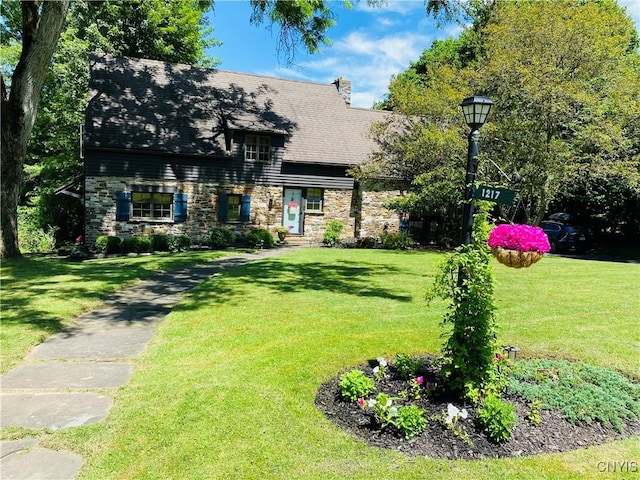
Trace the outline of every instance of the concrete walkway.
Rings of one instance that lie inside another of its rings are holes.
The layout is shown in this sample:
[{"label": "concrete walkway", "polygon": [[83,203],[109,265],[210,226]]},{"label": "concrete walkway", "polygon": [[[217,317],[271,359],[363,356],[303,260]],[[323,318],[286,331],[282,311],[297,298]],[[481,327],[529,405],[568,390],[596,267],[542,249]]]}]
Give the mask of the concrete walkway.
[{"label": "concrete walkway", "polygon": [[[0,376],[0,427],[18,427],[55,430],[94,423],[105,419],[114,403],[105,390],[117,388],[127,383],[134,369],[127,360],[139,354],[146,348],[158,325],[180,299],[183,293],[198,285],[222,270],[246,264],[251,261],[280,255],[299,247],[285,247],[225,258],[159,275],[105,298],[105,307],[80,316],[73,325],[54,335],[33,349],[27,357],[28,362]],[[71,452],[55,451],[40,447],[35,439],[0,442],[0,475],[1,479],[74,480],[84,462],[80,456]]]}]

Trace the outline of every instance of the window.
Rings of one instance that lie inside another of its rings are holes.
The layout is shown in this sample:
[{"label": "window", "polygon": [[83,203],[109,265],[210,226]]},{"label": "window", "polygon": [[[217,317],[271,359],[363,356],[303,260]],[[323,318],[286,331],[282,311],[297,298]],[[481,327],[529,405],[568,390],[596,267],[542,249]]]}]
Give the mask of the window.
[{"label": "window", "polygon": [[131,216],[135,218],[157,219],[172,218],[173,193],[143,192],[131,192]]},{"label": "window", "polygon": [[188,206],[188,194],[180,192],[172,193],[165,191],[152,191],[161,189],[163,187],[143,186],[138,191],[128,192],[116,192],[115,200],[116,206],[116,221],[143,220],[155,220],[164,221],[169,220],[173,217],[174,222],[183,222],[187,221]]},{"label": "window", "polygon": [[218,198],[218,220],[221,222],[250,222],[250,195],[230,194],[220,194]]},{"label": "window", "polygon": [[246,135],[245,140],[245,160],[265,161],[269,161],[270,157],[270,138],[266,136]]},{"label": "window", "polygon": [[306,212],[322,212],[323,205],[322,207],[323,194],[322,189],[318,188],[307,188],[306,191]]},{"label": "window", "polygon": [[240,221],[241,199],[241,195],[228,195],[227,214],[227,221]]}]

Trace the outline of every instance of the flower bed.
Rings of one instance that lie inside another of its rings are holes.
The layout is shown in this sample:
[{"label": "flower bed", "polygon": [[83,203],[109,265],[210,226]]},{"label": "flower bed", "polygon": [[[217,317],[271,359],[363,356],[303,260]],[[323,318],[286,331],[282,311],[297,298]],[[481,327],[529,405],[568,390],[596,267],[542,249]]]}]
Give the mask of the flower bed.
[{"label": "flower bed", "polygon": [[[356,368],[375,381],[375,391],[356,401],[348,401],[341,395],[340,375],[323,384],[316,395],[316,405],[329,419],[351,434],[363,439],[371,446],[399,451],[410,456],[425,456],[433,458],[462,459],[474,459],[523,456],[568,451],[640,435],[640,421],[637,416],[639,399],[637,383],[608,388],[617,391],[627,389],[634,398],[620,411],[627,411],[629,404],[636,413],[636,418],[622,418],[618,427],[605,420],[568,418],[559,404],[552,408],[536,400],[527,400],[527,392],[503,392],[502,397],[515,407],[516,422],[509,439],[502,442],[493,441],[480,425],[482,414],[479,406],[463,402],[439,388],[436,383],[439,368],[433,358],[425,358],[418,371],[419,376],[408,379],[394,367],[379,369],[379,360]],[[540,392],[531,393],[537,397],[538,393],[544,393],[545,402],[550,403],[546,395],[554,394],[551,398],[563,398],[568,407],[576,393],[563,394],[557,390],[563,388],[565,379],[575,377],[577,364],[566,362],[524,361],[522,371],[512,377],[526,386],[540,384]],[[401,409],[414,405],[421,410],[427,423],[421,431],[407,438],[406,432],[401,431],[394,420]],[[587,386],[588,396],[597,396],[593,393],[603,389],[602,395],[609,395],[604,385]],[[614,372],[599,367],[597,376],[620,376]],[[588,412],[593,409],[582,395],[580,405]]]}]

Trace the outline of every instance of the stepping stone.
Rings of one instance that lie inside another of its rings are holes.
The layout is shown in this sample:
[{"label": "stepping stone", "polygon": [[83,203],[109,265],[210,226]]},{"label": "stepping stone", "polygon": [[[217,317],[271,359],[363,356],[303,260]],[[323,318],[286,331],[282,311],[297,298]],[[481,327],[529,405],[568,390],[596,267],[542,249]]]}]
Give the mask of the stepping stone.
[{"label": "stepping stone", "polygon": [[55,430],[95,423],[105,418],[112,406],[112,401],[109,397],[93,393],[1,393],[0,399],[2,406],[0,413],[0,428],[11,426],[38,429],[49,428]]},{"label": "stepping stone", "polygon": [[36,440],[18,440],[12,441],[0,442],[0,469],[3,480],[72,480],[76,478],[83,463],[83,458],[74,453],[63,451],[56,451],[39,447]]},{"label": "stepping stone", "polygon": [[143,351],[154,334],[154,326],[112,326],[108,328],[96,325],[90,325],[85,327],[80,326],[72,327],[52,336],[47,340],[34,348],[27,358],[29,360],[88,360],[117,360],[137,355]]},{"label": "stepping stone", "polygon": [[0,377],[0,384],[3,390],[12,389],[37,389],[41,390],[50,389],[88,389],[115,388],[127,383],[133,371],[133,365],[121,363],[82,363],[66,362],[64,363],[53,363],[30,365],[21,365]]}]

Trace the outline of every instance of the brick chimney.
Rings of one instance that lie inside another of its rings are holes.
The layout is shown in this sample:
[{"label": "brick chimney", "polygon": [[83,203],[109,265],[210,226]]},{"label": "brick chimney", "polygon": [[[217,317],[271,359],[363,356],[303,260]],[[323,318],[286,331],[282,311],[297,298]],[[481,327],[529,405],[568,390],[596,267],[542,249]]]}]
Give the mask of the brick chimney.
[{"label": "brick chimney", "polygon": [[338,92],[344,100],[347,106],[350,106],[351,100],[351,81],[348,80],[341,76],[332,83],[337,87]]}]

